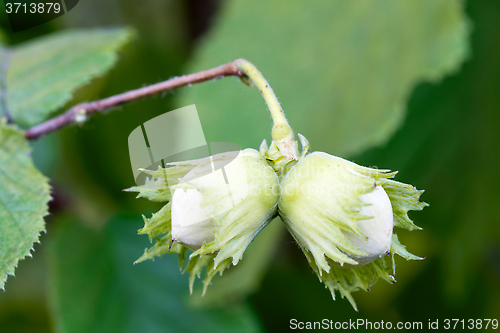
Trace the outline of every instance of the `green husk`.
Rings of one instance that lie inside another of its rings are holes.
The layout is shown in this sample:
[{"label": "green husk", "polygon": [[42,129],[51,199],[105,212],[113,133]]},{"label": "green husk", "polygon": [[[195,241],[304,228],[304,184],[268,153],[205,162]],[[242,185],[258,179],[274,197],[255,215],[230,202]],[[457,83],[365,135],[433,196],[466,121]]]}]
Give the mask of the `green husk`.
[{"label": "green husk", "polygon": [[399,242],[395,233],[392,238],[390,254],[392,255],[392,272],[385,255],[366,265],[359,265],[354,257],[366,255],[347,240],[342,231],[347,230],[364,237],[358,228],[357,221],[370,218],[359,213],[364,204],[359,197],[364,194],[369,193],[377,186],[382,186],[390,199],[393,210],[394,226],[411,230],[420,229],[408,217],[408,210],[422,210],[427,204],[418,201],[423,191],[418,191],[412,186],[391,180],[397,172],[363,167],[344,159],[320,152],[315,152],[305,157],[292,167],[283,179],[281,185],[281,195],[279,203],[279,212],[288,229],[304,253],[309,263],[320,279],[330,290],[335,300],[335,290],[339,291],[342,296],[347,298],[356,310],[356,305],[350,293],[360,289],[367,290],[380,278],[390,282],[395,282],[394,277],[395,272],[394,253],[402,256],[408,260],[422,259],[409,253]]},{"label": "green husk", "polygon": [[[139,262],[169,253],[178,253],[182,268],[188,248],[172,239],[171,212],[171,205],[172,193],[177,189],[197,188],[203,195],[202,207],[214,206],[215,239],[211,242],[206,243],[189,255],[187,264],[183,271],[190,273],[190,288],[191,292],[196,277],[200,278],[205,267],[204,286],[204,294],[214,275],[221,274],[227,268],[238,263],[241,259],[246,248],[257,234],[277,214],[278,188],[278,180],[276,174],[259,152],[251,149],[246,149],[240,153],[236,159],[232,161],[234,182],[241,181],[242,185],[238,183],[228,193],[226,184],[213,183],[202,177],[185,181],[181,180],[189,171],[198,166],[203,166],[210,162],[206,159],[189,161],[168,164],[165,168],[159,167],[157,171],[143,170],[153,178],[148,180],[144,186],[137,186],[127,190],[139,192],[138,197],[143,197],[153,201],[167,201],[167,204],[150,218],[144,218],[145,226],[139,230],[139,234],[147,234],[151,241],[155,239],[155,244],[144,253],[136,262]],[[243,198],[228,210],[220,204],[234,198]],[[212,160],[216,162],[229,158],[225,153],[212,156]],[[231,167],[227,164],[226,169]]]}]

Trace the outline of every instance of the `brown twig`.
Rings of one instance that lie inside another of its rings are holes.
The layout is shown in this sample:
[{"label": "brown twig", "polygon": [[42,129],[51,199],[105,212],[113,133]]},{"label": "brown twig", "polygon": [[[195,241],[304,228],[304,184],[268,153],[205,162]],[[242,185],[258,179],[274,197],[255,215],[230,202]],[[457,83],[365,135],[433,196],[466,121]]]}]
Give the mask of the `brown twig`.
[{"label": "brown twig", "polygon": [[138,89],[130,91],[103,99],[87,103],[81,103],[71,108],[64,113],[54,118],[32,127],[25,132],[25,137],[29,140],[33,140],[71,124],[78,122],[78,117],[85,117],[93,113],[111,109],[122,104],[136,100],[141,98],[188,85],[229,76],[235,76],[244,77],[243,73],[237,69],[233,62],[214,68],[183,76],[170,79],[162,82]]}]

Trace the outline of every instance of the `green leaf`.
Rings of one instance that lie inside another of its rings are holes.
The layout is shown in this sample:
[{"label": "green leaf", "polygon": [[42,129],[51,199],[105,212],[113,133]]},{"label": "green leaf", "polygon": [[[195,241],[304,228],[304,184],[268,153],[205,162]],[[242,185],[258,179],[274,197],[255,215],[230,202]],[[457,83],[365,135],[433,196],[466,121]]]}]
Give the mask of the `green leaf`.
[{"label": "green leaf", "polygon": [[5,85],[7,93],[6,97],[7,111],[16,123],[26,126],[31,126],[42,121],[52,112],[56,111],[70,101],[74,91],[81,86],[90,82],[92,78],[102,74],[112,67],[117,59],[116,51],[126,43],[131,37],[131,31],[123,28],[113,29],[75,30],[65,30],[18,45],[10,49],[2,49],[0,58],[8,65]]},{"label": "green leaf", "polygon": [[48,242],[49,260],[50,294],[57,331],[74,333],[83,332],[146,332],[150,333],[183,332],[256,332],[260,331],[256,316],[244,304],[227,308],[220,308],[201,310],[191,308],[186,302],[189,292],[188,276],[180,273],[177,255],[167,256],[133,266],[134,261],[150,244],[146,237],[137,236],[136,231],[142,224],[141,218],[116,217],[108,224],[103,232],[96,232],[70,220],[61,221],[55,227]]},{"label": "green leaf", "polygon": [[[347,1],[341,0],[306,2],[293,1],[284,6],[282,2],[260,0],[256,1],[226,1],[215,26],[199,49],[187,72],[202,70],[242,57],[254,63],[268,80],[280,100],[294,130],[308,138],[314,150],[321,150],[344,156],[384,143],[401,124],[405,116],[406,101],[415,84],[421,81],[437,81],[450,72],[456,71],[468,53],[467,41],[469,26],[460,0],[431,0],[407,1],[393,0],[371,1]],[[196,85],[183,93],[178,105],[196,104],[208,141],[228,141],[237,143],[242,147],[258,147],[263,138],[268,137],[272,123],[259,93],[231,79],[224,79],[211,84]]]},{"label": "green leaf", "polygon": [[[438,271],[428,274],[439,278],[432,280],[439,283],[438,288],[447,294],[455,306],[461,301],[465,309],[470,302],[481,304],[479,300],[470,298],[481,294],[478,290],[478,280],[483,279],[490,290],[486,293],[496,300],[493,292],[498,295],[498,279],[488,279],[489,274],[498,269],[497,258],[500,229],[498,204],[500,183],[498,172],[500,161],[500,137],[498,133],[500,126],[500,100],[497,95],[500,90],[500,48],[490,46],[498,44],[500,33],[498,18],[500,11],[500,2],[493,3],[470,1],[470,11],[475,17],[475,31],[472,41],[472,51],[474,55],[461,72],[446,79],[441,84],[423,84],[416,90],[408,106],[409,111],[407,121],[384,148],[370,150],[357,160],[362,163],[384,167],[389,166],[400,171],[400,176],[403,180],[425,190],[422,199],[430,203],[430,207],[415,215],[416,223],[423,227],[424,232],[432,241],[417,244],[422,248],[409,247],[412,251],[424,256],[438,267]],[[426,278],[422,276],[415,281]]]},{"label": "green leaf", "polygon": [[14,270],[17,266],[18,262],[26,256],[31,256],[30,252],[34,242],[38,241],[40,232],[45,230],[45,224],[43,218],[47,213],[47,204],[50,199],[50,187],[47,179],[34,166],[31,159],[29,146],[22,132],[13,126],[7,125],[5,119],[0,118],[0,280],[0,288],[3,288],[8,275],[14,275]]}]

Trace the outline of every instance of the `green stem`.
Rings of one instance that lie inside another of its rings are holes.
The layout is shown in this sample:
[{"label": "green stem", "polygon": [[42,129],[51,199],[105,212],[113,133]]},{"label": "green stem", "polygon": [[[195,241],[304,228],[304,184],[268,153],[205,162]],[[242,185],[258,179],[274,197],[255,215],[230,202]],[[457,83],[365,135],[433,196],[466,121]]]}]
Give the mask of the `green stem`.
[{"label": "green stem", "polygon": [[244,59],[236,59],[233,63],[237,69],[247,76],[257,87],[260,91],[269,108],[273,121],[272,138],[285,158],[291,160],[291,159],[298,160],[298,153],[297,144],[294,138],[293,131],[287,121],[284,113],[272,89],[267,81],[256,67],[248,61]]}]

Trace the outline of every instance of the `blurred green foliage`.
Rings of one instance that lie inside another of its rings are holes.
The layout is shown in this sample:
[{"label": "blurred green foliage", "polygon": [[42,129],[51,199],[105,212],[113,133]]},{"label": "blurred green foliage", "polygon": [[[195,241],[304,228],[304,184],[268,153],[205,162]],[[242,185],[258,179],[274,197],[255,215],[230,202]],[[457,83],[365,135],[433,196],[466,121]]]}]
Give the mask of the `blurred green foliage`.
[{"label": "blurred green foliage", "polygon": [[248,306],[241,305],[229,308],[219,308],[203,310],[195,310],[186,305],[184,301],[190,294],[186,287],[188,275],[181,275],[178,266],[177,256],[168,256],[139,265],[131,264],[148,244],[148,240],[137,236],[136,231],[143,224],[135,217],[118,216],[109,222],[103,232],[96,232],[73,220],[61,220],[53,230],[52,240],[49,245],[50,296],[53,302],[57,328],[59,332],[77,333],[82,332],[199,332],[205,330],[212,332],[254,332],[258,330],[258,324],[253,313],[248,310]]},{"label": "blurred green foliage", "polygon": [[[314,150],[328,151],[345,157],[385,142],[403,122],[406,111],[405,105],[409,94],[416,83],[425,80],[437,81],[450,72],[457,70],[468,52],[468,22],[465,17],[460,0],[424,0],[407,2],[396,0],[362,1],[316,1],[313,5],[305,1],[271,1],[261,0],[250,3],[243,1],[227,1],[221,11],[219,19],[194,55],[189,67],[189,72],[210,68],[237,58],[246,58],[255,64],[273,87],[295,132],[303,134],[311,143]],[[257,147],[264,138],[269,138],[271,125],[262,96],[229,80],[223,80],[212,84],[198,85],[182,91],[178,106],[196,103],[208,141],[232,141],[243,147]]]},{"label": "blurred green foliage", "polygon": [[90,29],[88,30],[68,30],[53,34],[35,41],[22,44],[10,49],[2,47],[0,50],[4,57],[8,57],[8,69],[4,84],[7,88],[6,99],[8,103],[8,111],[13,120],[21,126],[32,126],[41,122],[52,112],[57,110],[66,103],[71,100],[73,91],[79,87],[91,81],[92,78],[105,72],[116,63],[117,57],[116,51],[131,38],[131,32],[124,29]]},{"label": "blurred green foliage", "polygon": [[[423,321],[450,318],[498,318],[500,313],[500,227],[497,207],[498,169],[500,154],[500,96],[500,3],[495,0],[478,0],[463,2],[471,29],[469,58],[461,68],[458,61],[464,54],[456,39],[464,33],[463,20],[449,21],[413,11],[406,16],[393,14],[382,3],[357,21],[339,12],[302,12],[297,2],[280,3],[279,19],[292,14],[290,21],[273,26],[264,7],[253,7],[249,2],[221,2],[217,13],[213,2],[144,1],[139,8],[132,0],[83,1],[68,14],[41,27],[12,35],[2,13],[0,19],[6,42],[14,44],[54,31],[72,27],[128,25],[136,29],[138,37],[122,53],[117,66],[106,76],[81,89],[62,110],[79,102],[104,97],[155,82],[245,56],[262,70],[280,99],[294,129],[309,138],[314,151],[320,149],[333,154],[348,153],[356,163],[401,171],[396,179],[426,190],[422,198],[431,206],[410,216],[424,231],[399,233],[399,238],[409,251],[427,259],[421,262],[397,261],[397,283],[392,286],[380,280],[369,293],[355,293],[359,313],[355,313],[345,300],[332,301],[290,236],[276,238],[277,246],[260,252],[267,260],[245,292],[253,291],[249,297],[232,299],[220,291],[226,283],[241,296],[237,278],[215,277],[212,295],[209,287],[206,298],[230,301],[229,309],[201,309],[197,296],[187,299],[188,279],[179,272],[176,256],[134,266],[132,262],[141,255],[148,237],[133,235],[142,224],[141,213],[156,211],[159,206],[120,191],[134,184],[127,149],[127,135],[139,124],[176,107],[196,103],[209,141],[230,141],[256,148],[262,139],[269,136],[271,122],[257,92],[231,78],[132,103],[105,115],[97,115],[80,127],[72,127],[33,143],[35,164],[52,180],[54,198],[47,222],[47,233],[35,247],[34,258],[22,261],[0,297],[0,326],[2,332],[36,332],[69,331],[76,325],[87,330],[126,327],[147,332],[164,332],[169,326],[186,332],[185,321],[209,325],[210,331],[227,330],[239,323],[251,331],[286,331],[292,318],[305,321],[328,319],[336,321],[363,318],[373,321]],[[371,40],[372,26],[388,29],[380,42],[389,54],[372,59],[362,46]],[[429,66],[407,76],[401,62],[410,61],[413,55]],[[417,37],[425,27],[436,33],[429,39],[405,39],[405,32]],[[214,22],[198,40],[192,37],[200,22]],[[233,8],[239,8],[247,14],[242,22],[230,22]],[[395,105],[368,103],[379,91]],[[456,71],[440,81],[431,74],[437,68]],[[322,30],[326,27],[351,38],[344,40]],[[358,142],[350,147],[343,140],[351,133]],[[348,76],[335,76],[341,72],[353,75],[356,84],[346,84]],[[401,45],[401,37],[413,46],[394,50],[393,45]],[[439,57],[443,52],[454,58],[453,65]],[[410,90],[420,79],[434,79],[433,83],[422,83]],[[303,91],[297,94],[296,83],[303,79]],[[264,40],[268,48],[256,49]],[[442,22],[455,22],[445,26],[441,35]],[[265,27],[267,36],[256,34]],[[395,88],[394,97],[384,93]],[[339,43],[332,52],[332,39]],[[352,44],[348,42],[357,36],[361,38]],[[258,245],[262,234],[250,246]],[[364,152],[362,148],[379,146]],[[355,126],[361,120],[362,130]]]}]

